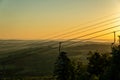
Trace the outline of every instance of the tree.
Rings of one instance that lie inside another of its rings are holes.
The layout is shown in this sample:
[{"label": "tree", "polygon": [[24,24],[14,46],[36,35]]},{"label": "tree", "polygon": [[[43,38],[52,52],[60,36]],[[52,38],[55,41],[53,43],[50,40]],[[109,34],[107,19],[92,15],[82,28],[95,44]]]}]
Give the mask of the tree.
[{"label": "tree", "polygon": [[108,65],[109,61],[108,63],[107,55],[103,54],[104,55],[100,55],[100,54],[96,52],[89,58],[87,59],[89,59],[88,68],[87,70],[89,74],[92,79],[93,80],[95,77],[96,79],[95,80],[98,78],[99,80],[100,75],[102,75],[103,74],[105,70]]},{"label": "tree", "polygon": [[112,49],[112,54],[111,52],[112,56],[111,65],[110,66],[107,73],[107,79],[105,80],[120,80],[120,45],[118,46],[113,46]]},{"label": "tree", "polygon": [[55,66],[54,75],[57,80],[75,80],[73,79],[74,77],[73,78],[74,74],[73,67],[69,58],[67,57],[66,52],[61,52],[58,57],[57,62],[56,60]]},{"label": "tree", "polygon": [[99,75],[101,72],[100,63],[101,65],[101,55],[100,57],[99,53],[96,52],[96,53],[89,58],[88,71],[91,75]]},{"label": "tree", "polygon": [[75,70],[74,74],[75,72],[75,80],[88,80],[89,78],[88,73],[87,75],[85,64],[83,67],[83,63],[81,59],[79,59],[76,64]]}]

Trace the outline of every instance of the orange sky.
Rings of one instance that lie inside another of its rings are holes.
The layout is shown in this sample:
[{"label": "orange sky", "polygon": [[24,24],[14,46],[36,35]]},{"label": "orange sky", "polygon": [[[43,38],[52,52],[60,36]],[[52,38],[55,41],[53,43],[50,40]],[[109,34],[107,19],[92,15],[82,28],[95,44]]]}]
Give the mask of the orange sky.
[{"label": "orange sky", "polygon": [[[84,28],[85,26],[86,25],[76,26],[77,25],[90,21],[94,20],[101,17],[111,15],[109,14],[117,13],[113,16],[110,16],[103,19],[103,20],[116,17],[117,16],[119,16],[120,8],[118,0],[91,0],[93,1],[87,0],[74,0],[76,1],[70,0],[59,0],[61,1],[55,0],[13,0],[0,0],[0,39],[28,39],[26,40],[32,39],[36,40],[41,39],[45,39],[48,37],[62,33],[67,32],[77,27]],[[90,23],[85,24],[88,25],[93,24],[100,21],[101,21],[101,19]],[[73,36],[68,37],[71,38],[81,35],[80,33]],[[120,23],[120,22],[118,23],[114,23],[110,26],[117,25]],[[86,32],[88,33],[83,33],[85,34],[96,31],[94,30],[90,31]],[[104,29],[107,26],[103,26],[101,29]],[[110,36],[106,39],[111,38],[111,36]],[[120,29],[120,28],[118,28],[114,30],[116,30]],[[96,29],[96,30],[100,30],[100,29]],[[68,39],[67,36],[66,39]]]}]

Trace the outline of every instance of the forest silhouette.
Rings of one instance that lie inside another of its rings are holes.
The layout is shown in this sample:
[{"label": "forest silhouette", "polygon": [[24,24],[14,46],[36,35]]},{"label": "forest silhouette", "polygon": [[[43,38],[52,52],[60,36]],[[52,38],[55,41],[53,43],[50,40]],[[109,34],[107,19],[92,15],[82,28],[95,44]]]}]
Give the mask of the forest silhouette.
[{"label": "forest silhouette", "polygon": [[68,53],[64,52],[61,52],[59,55],[57,61],[56,59],[54,74],[55,80],[120,80],[120,59],[119,61],[120,57],[120,45],[116,46],[118,45],[112,45],[112,52],[108,54],[103,54],[99,52],[92,52],[88,53],[91,55],[88,57],[88,61],[89,61],[87,66],[83,66],[81,61],[80,60],[76,61],[74,61],[74,62],[69,59],[66,54]]}]

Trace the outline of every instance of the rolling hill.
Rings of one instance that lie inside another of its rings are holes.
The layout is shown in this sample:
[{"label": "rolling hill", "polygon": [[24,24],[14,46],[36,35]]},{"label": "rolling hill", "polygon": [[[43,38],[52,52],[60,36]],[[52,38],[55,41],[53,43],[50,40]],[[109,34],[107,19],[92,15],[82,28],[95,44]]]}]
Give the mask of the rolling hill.
[{"label": "rolling hill", "polygon": [[[9,76],[9,74],[14,75],[51,75],[54,68],[54,64],[56,59],[58,55],[58,49],[53,49],[53,46],[50,46],[48,42],[47,44],[48,46],[42,45],[40,44],[44,41],[20,40],[0,40],[0,71],[2,72],[6,72]],[[86,58],[88,55],[89,51],[96,51],[104,53],[109,53],[111,49],[110,44],[110,43],[91,42],[90,42],[80,43],[79,45],[79,43],[71,47],[65,48],[63,45],[62,50],[62,51],[66,51],[68,53],[67,55],[71,58],[81,58],[86,64]],[[57,43],[59,43],[56,41],[51,41]]]}]

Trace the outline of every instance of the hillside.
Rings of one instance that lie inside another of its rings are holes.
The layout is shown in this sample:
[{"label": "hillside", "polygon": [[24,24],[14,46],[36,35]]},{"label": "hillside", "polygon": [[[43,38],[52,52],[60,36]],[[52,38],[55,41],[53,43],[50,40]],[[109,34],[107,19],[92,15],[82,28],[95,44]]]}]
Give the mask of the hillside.
[{"label": "hillside", "polygon": [[[58,49],[53,49],[52,46],[49,46],[41,45],[42,41],[31,41],[13,40],[1,40],[0,43],[0,70],[3,71],[3,67],[5,67],[4,71],[9,72],[8,75],[10,74],[17,75],[48,75],[52,74],[53,68],[54,68],[54,64],[58,54]],[[86,58],[90,50],[91,51],[99,51],[103,53],[107,53],[110,52],[110,44],[108,43],[103,43],[89,42],[87,43],[77,44],[71,47],[67,48],[62,48],[62,51],[66,51],[68,53],[67,55],[71,58],[81,58],[86,64]]]}]

